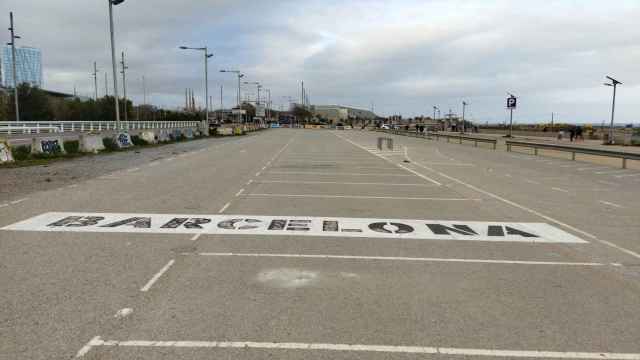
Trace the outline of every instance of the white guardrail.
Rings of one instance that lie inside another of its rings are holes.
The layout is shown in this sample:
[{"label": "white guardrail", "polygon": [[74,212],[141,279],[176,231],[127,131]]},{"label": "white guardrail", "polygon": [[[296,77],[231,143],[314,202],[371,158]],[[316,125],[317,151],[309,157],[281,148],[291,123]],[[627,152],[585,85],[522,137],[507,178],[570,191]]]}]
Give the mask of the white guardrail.
[{"label": "white guardrail", "polygon": [[39,122],[28,122],[2,121],[0,124],[0,134],[10,135],[15,134],[63,133],[68,132],[92,132],[112,130],[127,130],[150,129],[166,129],[196,127],[201,123],[197,121],[121,121],[118,127],[115,121],[61,121]]}]

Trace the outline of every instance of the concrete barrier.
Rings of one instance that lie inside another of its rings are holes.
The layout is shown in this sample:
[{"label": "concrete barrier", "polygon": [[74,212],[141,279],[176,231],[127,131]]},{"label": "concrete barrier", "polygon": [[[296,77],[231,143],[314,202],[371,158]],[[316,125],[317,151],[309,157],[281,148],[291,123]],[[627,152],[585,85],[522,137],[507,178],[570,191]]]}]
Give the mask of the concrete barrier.
[{"label": "concrete barrier", "polygon": [[31,152],[35,154],[42,154],[40,153],[49,154],[65,153],[62,137],[47,137],[45,138],[33,138],[32,141]]},{"label": "concrete barrier", "polygon": [[236,135],[243,135],[244,131],[243,133],[243,128],[239,126],[237,127],[235,127],[233,132],[235,136]]},{"label": "concrete barrier", "polygon": [[152,131],[142,131],[144,132],[140,133],[140,138],[150,144],[154,144],[158,141],[156,137],[156,134]]},{"label": "concrete barrier", "polygon": [[80,148],[80,152],[87,152],[98,153],[99,151],[106,150],[104,145],[102,136],[96,135],[80,134],[79,138]]},{"label": "concrete barrier", "polygon": [[4,163],[13,162],[14,160],[12,155],[11,150],[8,144],[4,142],[0,142],[0,163]]},{"label": "concrete barrier", "polygon": [[217,132],[218,135],[227,136],[233,135],[233,128],[219,128],[218,127]]},{"label": "concrete barrier", "polygon": [[166,142],[170,141],[170,137],[169,134],[167,130],[161,129],[163,130],[160,130],[157,136],[158,138],[158,142]]},{"label": "concrete barrier", "polygon": [[134,146],[133,145],[130,134],[126,133],[122,132],[124,133],[119,133],[115,138],[116,144],[117,144],[119,148],[128,148],[132,146]]},{"label": "concrete barrier", "polygon": [[192,139],[194,138],[194,134],[193,129],[189,128],[185,128],[184,130],[183,128],[182,134],[188,139]]}]

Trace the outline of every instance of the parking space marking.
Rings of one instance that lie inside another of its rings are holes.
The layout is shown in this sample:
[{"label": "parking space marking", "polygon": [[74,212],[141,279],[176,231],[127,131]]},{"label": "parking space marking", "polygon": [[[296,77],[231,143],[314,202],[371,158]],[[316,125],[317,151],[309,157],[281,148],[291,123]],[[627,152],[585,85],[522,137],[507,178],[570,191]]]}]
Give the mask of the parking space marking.
[{"label": "parking space marking", "polygon": [[16,205],[29,199],[27,198],[23,198],[21,199],[15,200],[10,202],[9,204],[14,205]]},{"label": "parking space marking", "polygon": [[393,176],[405,177],[414,176],[410,174],[391,174],[369,173],[351,173],[329,172],[297,172],[275,171],[270,171],[266,174],[272,174],[295,175],[307,175],[338,176],[342,175],[345,176],[384,176],[395,177]]},{"label": "parking space marking", "polygon": [[363,199],[378,199],[401,200],[412,200],[435,201],[482,201],[482,199],[474,198],[448,198],[426,197],[404,197],[382,196],[371,196],[349,195],[337,195],[315,194],[288,194],[266,193],[250,193],[243,196],[248,197],[286,197],[309,198],[340,198]]},{"label": "parking space marking", "polygon": [[235,195],[237,197],[241,195],[242,195],[245,190],[244,188],[240,189]]},{"label": "parking space marking", "polygon": [[524,182],[531,184],[533,184],[538,185],[542,183],[532,180],[528,179],[524,179]]},{"label": "parking space marking", "polygon": [[438,185],[433,184],[423,183],[390,183],[368,182],[349,182],[327,181],[301,181],[279,180],[255,180],[254,183],[271,183],[294,184],[325,184],[348,185],[369,185],[392,186],[406,186],[429,187],[433,187]]},{"label": "parking space marking", "polygon": [[176,260],[172,259],[149,280],[140,290],[140,291],[145,292],[149,291],[151,288],[159,279],[175,262],[175,261]]},{"label": "parking space marking", "polygon": [[605,205],[606,205],[618,208],[623,208],[623,206],[621,205],[606,201],[602,200],[599,200],[599,202]]},{"label": "parking space marking", "polygon": [[517,265],[546,265],[569,266],[574,266],[595,267],[604,266],[607,264],[595,262],[569,262],[547,261],[499,260],[501,259],[474,259],[452,258],[431,258],[409,257],[362,256],[348,255],[305,254],[290,254],[268,253],[226,253],[205,252],[196,254],[190,253],[185,253],[181,255],[190,256],[231,257],[268,258],[291,258],[314,259],[337,260],[360,260],[383,261],[418,262],[433,262],[456,263],[500,264]]},{"label": "parking space marking", "polygon": [[563,189],[564,188],[551,187],[552,190],[560,192],[569,193],[569,190]]},{"label": "parking space marking", "polygon": [[636,177],[640,176],[640,173],[634,173],[632,174],[615,175],[614,176],[615,178],[632,177]]},{"label": "parking space marking", "polygon": [[628,171],[626,170],[616,170],[612,171],[603,171],[595,172],[595,174],[600,175],[609,175],[616,174],[625,173]]},{"label": "parking space marking", "polygon": [[564,359],[573,359],[594,360],[598,359],[619,360],[640,360],[640,353],[576,352],[545,351],[537,350],[509,350],[489,349],[455,348],[431,346],[409,346],[350,344],[308,343],[284,342],[234,341],[166,341],[132,340],[121,341],[115,340],[103,340],[99,337],[94,337],[77,353],[76,358],[84,357],[93,347],[128,347],[151,348],[174,348],[231,349],[291,350],[308,351],[334,351],[368,353],[383,353],[441,355],[474,356],[509,358]]},{"label": "parking space marking", "polygon": [[231,202],[229,202],[225,204],[218,212],[218,213],[222,213],[230,206]]}]

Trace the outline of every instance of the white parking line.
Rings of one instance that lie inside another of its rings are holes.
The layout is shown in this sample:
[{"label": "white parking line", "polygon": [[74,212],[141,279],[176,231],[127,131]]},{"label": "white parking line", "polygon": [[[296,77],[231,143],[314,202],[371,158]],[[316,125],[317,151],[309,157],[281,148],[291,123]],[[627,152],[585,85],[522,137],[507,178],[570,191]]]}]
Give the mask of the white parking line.
[{"label": "white parking line", "polygon": [[242,195],[242,193],[246,190],[243,188],[239,190],[235,195],[237,197],[241,195]]},{"label": "white parking line", "polygon": [[395,176],[408,177],[414,175],[406,174],[391,174],[369,173],[351,173],[329,172],[295,172],[275,171],[271,171],[266,174],[280,174],[303,175],[326,175],[337,176],[341,175],[348,176]]},{"label": "white parking line", "polygon": [[617,175],[613,176],[616,178],[631,177],[635,177],[640,176],[640,173],[635,173],[631,174]]},{"label": "white parking line", "polygon": [[226,203],[221,209],[220,209],[218,213],[222,213],[230,206],[231,202]]},{"label": "white parking line", "polygon": [[438,186],[434,184],[420,183],[389,183],[367,182],[345,182],[323,181],[299,181],[277,180],[255,180],[254,183],[271,183],[294,184],[325,184],[348,185],[369,185],[392,186],[407,186],[430,187]]},{"label": "white parking line", "polygon": [[133,168],[126,170],[128,173],[135,172],[139,170],[141,169],[137,167],[136,167],[134,168]]},{"label": "white parking line", "polygon": [[616,170],[614,171],[605,171],[595,172],[595,174],[600,175],[605,175],[618,174],[627,172],[627,170]]},{"label": "white parking line", "polygon": [[605,205],[606,205],[618,208],[623,208],[623,206],[621,205],[606,201],[602,200],[599,200],[599,202]]},{"label": "white parking line", "polygon": [[569,190],[563,189],[564,188],[551,187],[552,190],[566,193],[569,193]]},{"label": "white parking line", "polygon": [[140,291],[145,292],[147,292],[162,275],[175,263],[175,259],[171,259],[166,265],[147,282],[140,290]]},{"label": "white parking line", "polygon": [[619,184],[611,182],[600,180],[599,180],[596,182],[603,184],[613,186],[619,186]]},{"label": "white parking line", "polygon": [[[474,259],[452,258],[432,258],[410,257],[394,257],[372,256],[337,255],[315,254],[290,254],[268,253],[226,253],[204,252],[195,254],[199,256],[226,257],[281,258],[303,258],[314,259],[337,260],[345,259],[346,260],[364,260],[387,261],[424,262],[442,262],[465,263],[494,264],[531,265],[549,265],[572,266],[585,266],[587,267],[604,266],[607,264],[594,262],[568,262],[546,261],[531,261],[511,260],[489,259]],[[193,253],[184,253],[181,255],[189,256],[194,255]]]},{"label": "white parking line", "polygon": [[197,234],[196,234],[189,240],[194,241],[195,241],[199,239],[199,238],[202,234],[203,233],[199,233]]},{"label": "white parking line", "polygon": [[126,341],[110,340],[103,340],[99,337],[94,337],[77,353],[76,358],[84,357],[93,347],[103,346],[110,347],[172,348],[231,349],[259,349],[270,350],[279,349],[283,350],[347,352],[414,354],[472,356],[511,358],[564,359],[582,359],[593,360],[597,359],[620,360],[640,360],[640,353],[576,352],[545,351],[537,350],[509,350],[489,349],[455,348],[428,346],[407,346],[385,345],[311,343],[279,342],[235,341],[165,341],[131,340]]},{"label": "white parking line", "polygon": [[14,205],[18,204],[27,200],[29,199],[27,198],[21,198],[23,199],[14,200],[16,201],[12,201],[8,204]]},{"label": "white parking line", "polygon": [[542,183],[532,180],[528,179],[524,179],[524,182],[526,182],[530,184],[534,184],[538,185]]},{"label": "white parking line", "polygon": [[346,195],[335,195],[313,194],[280,194],[258,193],[250,193],[243,196],[252,197],[286,197],[309,198],[341,198],[364,199],[379,199],[402,200],[418,200],[441,201],[482,201],[482,199],[460,198],[444,198],[422,197],[401,197],[379,196],[368,196]]},{"label": "white parking line", "polygon": [[600,166],[596,167],[588,167],[578,168],[577,171],[584,171],[595,170],[599,170],[612,169],[609,167],[605,167]]}]

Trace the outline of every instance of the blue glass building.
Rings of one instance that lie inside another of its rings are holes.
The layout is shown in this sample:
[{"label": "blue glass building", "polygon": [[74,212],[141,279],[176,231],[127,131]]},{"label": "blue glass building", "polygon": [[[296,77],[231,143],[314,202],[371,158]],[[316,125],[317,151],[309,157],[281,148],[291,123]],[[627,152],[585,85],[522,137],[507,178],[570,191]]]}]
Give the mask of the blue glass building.
[{"label": "blue glass building", "polygon": [[[28,47],[16,47],[16,71],[18,84],[24,83],[28,83],[34,86],[43,87],[42,62],[42,57],[40,49]],[[3,87],[12,88],[14,84],[12,62],[12,51],[9,45],[3,47],[1,56],[0,79]]]}]

